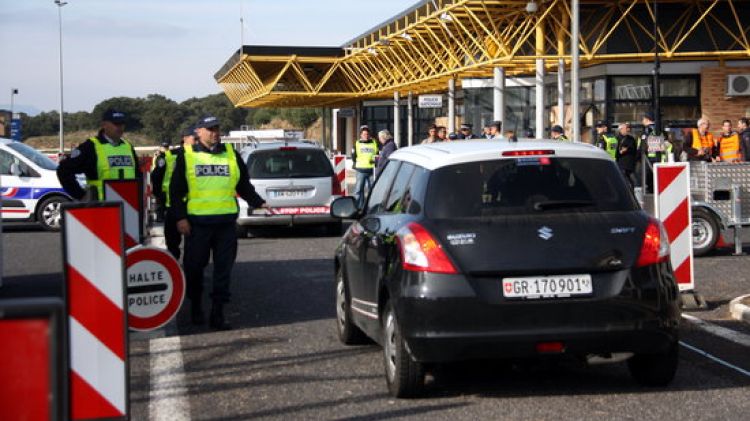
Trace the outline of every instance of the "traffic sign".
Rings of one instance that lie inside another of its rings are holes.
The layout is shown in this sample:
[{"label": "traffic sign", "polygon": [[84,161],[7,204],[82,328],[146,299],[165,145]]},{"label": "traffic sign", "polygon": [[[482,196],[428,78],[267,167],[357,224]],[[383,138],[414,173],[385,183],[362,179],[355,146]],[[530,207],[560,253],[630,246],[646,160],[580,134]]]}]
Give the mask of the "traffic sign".
[{"label": "traffic sign", "polygon": [[179,264],[169,252],[158,248],[142,246],[130,249],[127,253],[126,274],[127,278],[129,325],[131,330],[144,331],[154,330],[166,324],[176,315],[180,308],[185,296],[185,279]]}]

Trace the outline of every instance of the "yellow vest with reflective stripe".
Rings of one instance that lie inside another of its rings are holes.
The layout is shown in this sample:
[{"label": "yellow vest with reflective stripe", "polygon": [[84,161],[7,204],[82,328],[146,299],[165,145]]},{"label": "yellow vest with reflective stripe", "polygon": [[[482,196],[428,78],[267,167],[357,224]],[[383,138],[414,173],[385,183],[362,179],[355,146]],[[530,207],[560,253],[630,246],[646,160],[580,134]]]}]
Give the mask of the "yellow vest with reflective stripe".
[{"label": "yellow vest with reflective stripe", "polygon": [[[108,142],[102,143],[98,138],[90,138],[95,147],[95,151],[97,159],[97,180],[87,180],[87,184],[97,187],[99,201],[104,199],[103,181],[107,180],[132,180],[136,178],[136,162],[134,162],[134,150],[132,145],[127,141],[123,139],[119,145],[115,146]],[[122,178],[120,176],[122,171]]]},{"label": "yellow vest with reflective stripe", "polygon": [[239,211],[235,194],[240,172],[232,145],[225,145],[225,151],[217,154],[194,152],[192,146],[185,144],[184,151],[186,170],[186,177],[188,185],[187,206],[187,214],[198,216],[234,214]]},{"label": "yellow vest with reflective stripe", "polygon": [[165,161],[165,170],[164,177],[162,183],[162,190],[165,194],[165,206],[170,208],[170,201],[169,188],[172,174],[174,170],[176,159],[176,155],[170,150],[166,150],[164,155]]},{"label": "yellow vest with reflective stripe", "polygon": [[355,169],[373,169],[375,165],[374,162],[374,158],[378,153],[378,146],[376,141],[372,140],[371,142],[365,142],[357,141],[355,144],[355,149],[357,156],[355,164]]},{"label": "yellow vest with reflective stripe", "polygon": [[618,142],[616,137],[605,134],[603,134],[602,137],[604,141],[605,145],[605,150],[613,159],[616,157],[617,147]]}]

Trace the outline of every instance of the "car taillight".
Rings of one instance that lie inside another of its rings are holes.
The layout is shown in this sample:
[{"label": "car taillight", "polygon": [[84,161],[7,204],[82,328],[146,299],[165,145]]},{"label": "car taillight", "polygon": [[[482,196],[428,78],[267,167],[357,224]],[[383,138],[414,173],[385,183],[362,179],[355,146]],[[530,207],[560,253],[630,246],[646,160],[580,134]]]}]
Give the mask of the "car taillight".
[{"label": "car taillight", "polygon": [[292,151],[297,150],[297,147],[289,146],[284,146],[279,148],[280,151]]},{"label": "car taillight", "polygon": [[666,260],[669,256],[670,251],[668,238],[665,230],[661,222],[655,219],[651,219],[648,224],[645,233],[639,257],[636,266],[641,267],[660,263]]},{"label": "car taillight", "polygon": [[529,156],[550,155],[554,155],[556,151],[552,150],[512,150],[510,151],[506,151],[502,153],[502,156]]},{"label": "car taillight", "polygon": [[438,273],[453,274],[457,273],[456,269],[441,246],[427,230],[419,224],[413,222],[400,229],[397,233],[401,248],[402,262],[402,266],[404,270]]},{"label": "car taillight", "polygon": [[332,195],[336,195],[340,196],[344,195],[341,187],[341,183],[340,183],[336,174],[335,174],[331,176],[331,187]]}]

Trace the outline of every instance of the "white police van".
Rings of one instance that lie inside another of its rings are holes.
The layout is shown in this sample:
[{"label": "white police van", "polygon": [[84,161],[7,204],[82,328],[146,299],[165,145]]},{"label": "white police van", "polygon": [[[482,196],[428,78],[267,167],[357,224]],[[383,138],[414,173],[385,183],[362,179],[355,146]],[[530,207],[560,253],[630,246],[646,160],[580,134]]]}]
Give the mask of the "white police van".
[{"label": "white police van", "polygon": [[60,229],[61,217],[60,204],[73,200],[65,192],[59,182],[56,174],[57,164],[49,158],[36,150],[23,143],[0,137],[0,186],[1,204],[0,211],[3,221],[36,221],[45,229],[55,231]]}]

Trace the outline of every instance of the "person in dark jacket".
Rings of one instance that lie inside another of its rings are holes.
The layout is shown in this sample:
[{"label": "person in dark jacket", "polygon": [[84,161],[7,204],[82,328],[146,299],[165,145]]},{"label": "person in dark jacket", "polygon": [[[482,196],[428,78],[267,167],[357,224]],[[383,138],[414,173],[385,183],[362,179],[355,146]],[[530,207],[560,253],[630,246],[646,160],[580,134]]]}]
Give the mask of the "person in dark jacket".
[{"label": "person in dark jacket", "polygon": [[396,145],[392,135],[387,129],[385,129],[378,132],[378,140],[381,145],[378,157],[377,157],[375,173],[376,177],[381,173],[388,161],[388,157],[397,149],[397,145]]},{"label": "person in dark jacket", "polygon": [[630,184],[631,188],[636,185],[635,171],[636,163],[639,155],[635,138],[631,134],[631,128],[629,123],[621,123],[619,126],[619,132],[617,136],[617,149],[615,158],[618,165],[625,178]]},{"label": "person in dark jacket", "polygon": [[173,210],[178,232],[186,237],[183,263],[187,284],[187,295],[191,302],[191,319],[194,324],[203,324],[202,300],[203,272],[213,253],[213,289],[211,295],[213,304],[209,321],[211,327],[218,330],[228,330],[232,327],[225,322],[223,307],[230,297],[229,289],[232,269],[237,254],[236,221],[239,209],[235,196],[237,194],[248,203],[250,208],[266,207],[265,201],[259,196],[250,182],[247,169],[240,156],[231,145],[220,143],[219,120],[213,116],[205,116],[198,123],[195,130],[198,140],[193,146],[185,145],[183,153],[177,156],[169,188],[170,206]]},{"label": "person in dark jacket", "polygon": [[740,138],[740,145],[741,157],[742,161],[746,162],[750,162],[750,119],[743,117],[738,120],[738,131]]}]

